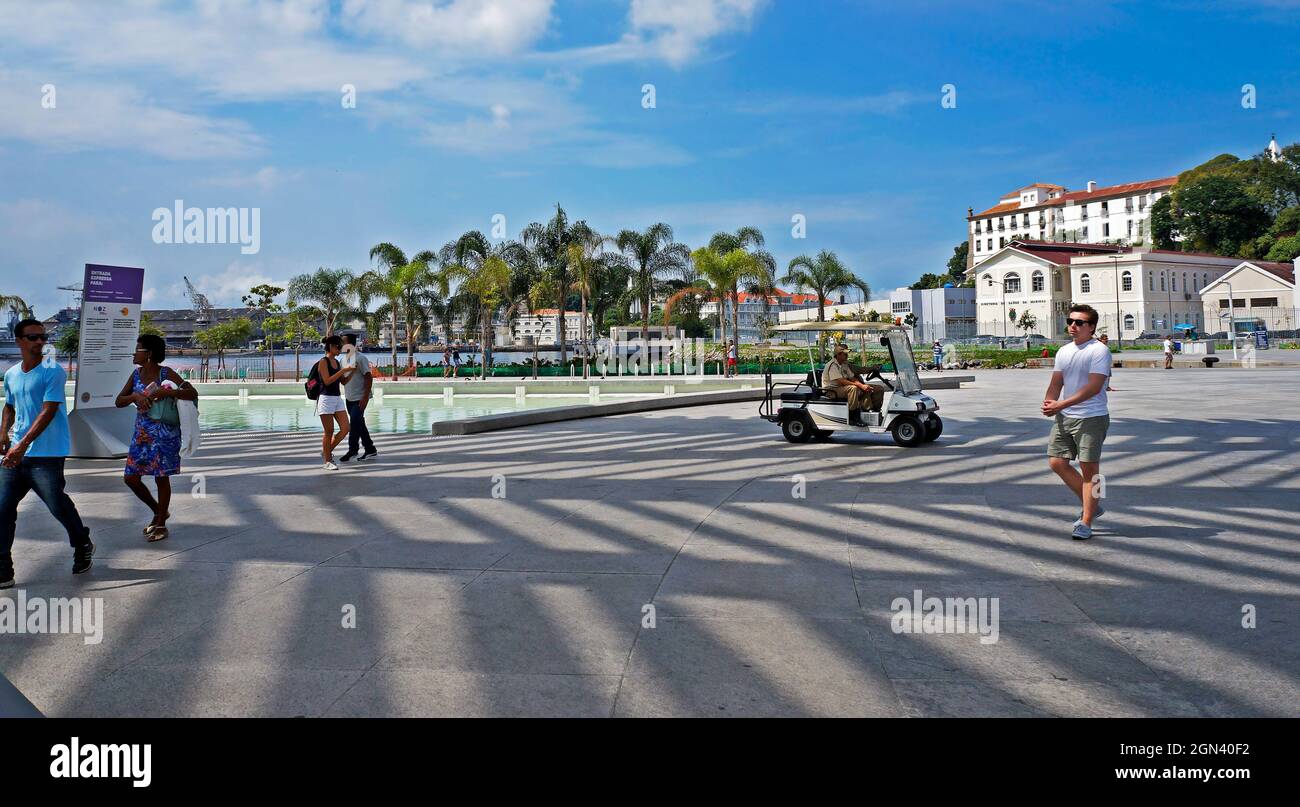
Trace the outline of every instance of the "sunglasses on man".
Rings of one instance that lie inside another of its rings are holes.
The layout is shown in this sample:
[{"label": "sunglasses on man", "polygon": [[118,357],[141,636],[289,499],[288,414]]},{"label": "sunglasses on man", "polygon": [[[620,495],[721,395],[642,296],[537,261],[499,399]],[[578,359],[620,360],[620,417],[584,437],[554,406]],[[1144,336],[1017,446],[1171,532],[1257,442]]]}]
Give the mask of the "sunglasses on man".
[{"label": "sunglasses on man", "polygon": [[1086,325],[1091,325],[1090,321],[1086,319],[1077,319],[1071,318],[1067,320],[1067,327],[1071,326],[1075,326],[1082,327]]},{"label": "sunglasses on man", "polygon": [[44,333],[38,334],[24,334],[19,337],[32,341],[48,341],[48,334]]}]

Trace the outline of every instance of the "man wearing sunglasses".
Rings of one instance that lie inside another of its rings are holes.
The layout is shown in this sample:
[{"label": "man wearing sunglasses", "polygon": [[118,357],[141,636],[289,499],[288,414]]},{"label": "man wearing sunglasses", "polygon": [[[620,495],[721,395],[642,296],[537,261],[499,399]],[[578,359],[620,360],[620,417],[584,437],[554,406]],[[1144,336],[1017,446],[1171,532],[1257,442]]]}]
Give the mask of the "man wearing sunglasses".
[{"label": "man wearing sunglasses", "polygon": [[[1082,513],[1073,525],[1072,536],[1076,541],[1091,538],[1093,520],[1104,512],[1094,492],[1094,478],[1099,475],[1101,451],[1109,425],[1106,387],[1111,373],[1111,356],[1108,346],[1094,338],[1099,313],[1090,306],[1078,303],[1071,307],[1067,320],[1067,329],[1072,340],[1057,351],[1054,370],[1042,406],[1043,415],[1054,419],[1048,444],[1049,465],[1082,502]],[[1071,461],[1079,461],[1079,471],[1074,470]]]},{"label": "man wearing sunglasses", "polygon": [[25,319],[14,325],[14,334],[21,351],[21,360],[4,373],[5,402],[0,420],[0,582],[0,589],[12,587],[15,581],[12,553],[18,506],[27,493],[34,490],[67,533],[74,552],[73,574],[80,574],[90,569],[94,546],[73,502],[65,491],[64,464],[71,447],[64,397],[65,372],[56,361],[44,358],[43,351],[47,338],[43,325],[36,319]]}]

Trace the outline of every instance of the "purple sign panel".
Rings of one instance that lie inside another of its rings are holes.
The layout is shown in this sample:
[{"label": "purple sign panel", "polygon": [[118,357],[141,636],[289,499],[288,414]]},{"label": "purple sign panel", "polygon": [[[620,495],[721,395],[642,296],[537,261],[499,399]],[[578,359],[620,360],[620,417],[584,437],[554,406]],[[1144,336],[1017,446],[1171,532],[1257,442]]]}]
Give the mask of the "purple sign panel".
[{"label": "purple sign panel", "polygon": [[142,300],[144,269],[91,264],[86,264],[83,288],[83,301],[88,302],[101,302],[131,304],[139,304]]}]

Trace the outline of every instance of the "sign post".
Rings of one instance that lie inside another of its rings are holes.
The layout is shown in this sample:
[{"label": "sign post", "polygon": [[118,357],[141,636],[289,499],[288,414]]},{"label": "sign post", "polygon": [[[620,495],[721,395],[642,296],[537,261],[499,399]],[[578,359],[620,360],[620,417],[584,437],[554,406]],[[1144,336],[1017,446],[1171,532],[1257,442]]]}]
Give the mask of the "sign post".
[{"label": "sign post", "polygon": [[139,331],[144,269],[88,264],[85,268],[81,314],[77,373],[72,410],[69,414],[71,456],[85,458],[118,458],[126,455],[134,426],[135,414],[133,407],[117,408],[114,402],[126,378],[133,368],[133,355]]}]

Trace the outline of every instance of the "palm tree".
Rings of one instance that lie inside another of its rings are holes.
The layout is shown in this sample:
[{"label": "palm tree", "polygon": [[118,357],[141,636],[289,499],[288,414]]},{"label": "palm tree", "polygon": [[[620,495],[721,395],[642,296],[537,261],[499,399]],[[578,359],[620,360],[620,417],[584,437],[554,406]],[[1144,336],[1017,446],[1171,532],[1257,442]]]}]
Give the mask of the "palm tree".
[{"label": "palm tree", "polygon": [[348,269],[335,270],[320,266],[317,271],[311,274],[303,274],[293,277],[288,284],[288,303],[298,303],[304,301],[316,303],[318,308],[323,312],[326,336],[332,335],[337,320],[348,312],[354,292],[355,275]]},{"label": "palm tree", "polygon": [[582,243],[593,231],[583,220],[571,224],[562,207],[557,202],[555,215],[545,224],[534,222],[529,224],[521,234],[521,243],[533,253],[536,261],[554,276],[558,292],[558,316],[557,325],[562,364],[567,364],[567,350],[565,340],[565,315],[567,296],[571,287],[568,247],[574,243]]},{"label": "palm tree", "polygon": [[669,274],[683,274],[690,258],[690,251],[685,245],[673,242],[673,229],[665,223],[657,223],[641,233],[629,229],[621,231],[615,240],[618,248],[627,258],[632,270],[633,286],[636,291],[638,301],[642,308],[642,339],[648,344],[648,325],[651,313],[651,301],[656,288],[656,281]]},{"label": "palm tree", "polygon": [[370,249],[370,256],[380,268],[363,273],[353,284],[353,289],[363,310],[368,310],[371,299],[382,299],[386,303],[380,310],[389,317],[392,332],[391,356],[393,377],[397,378],[397,324],[399,316],[407,318],[408,329],[408,359],[410,358],[412,321],[405,306],[415,287],[431,281],[429,267],[423,261],[407,262],[405,253],[391,243],[383,242]]},{"label": "palm tree", "polygon": [[589,378],[590,338],[592,330],[588,325],[588,303],[600,288],[603,275],[608,274],[612,268],[624,264],[621,256],[604,253],[604,245],[609,240],[588,229],[569,247],[569,263],[574,278],[572,288],[579,293],[581,314],[580,327],[581,340],[585,343],[583,351],[583,379]]},{"label": "palm tree", "polygon": [[823,250],[814,259],[802,254],[790,261],[786,273],[779,281],[784,284],[792,284],[796,293],[801,293],[808,288],[817,295],[818,311],[817,321],[825,321],[824,313],[825,299],[834,293],[854,288],[862,292],[865,300],[870,297],[870,286],[841,263],[835,253]]},{"label": "palm tree", "polygon": [[519,259],[520,245],[510,242],[494,247],[480,231],[470,231],[442,248],[440,257],[443,267],[436,277],[445,296],[456,283],[460,291],[472,297],[477,303],[480,326],[482,351],[481,377],[486,379],[488,367],[491,361],[491,342],[490,329],[492,316],[498,308],[510,295],[512,279],[511,259]]},{"label": "palm tree", "polygon": [[0,294],[0,311],[8,310],[18,315],[20,319],[27,318],[31,318],[33,315],[31,307],[18,295],[8,295]]}]

